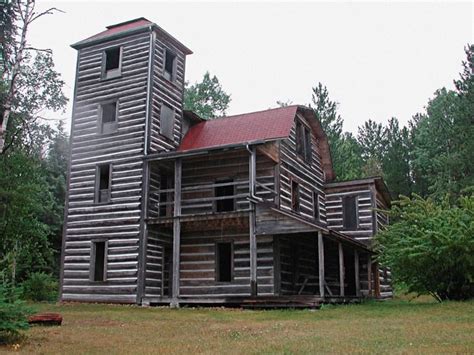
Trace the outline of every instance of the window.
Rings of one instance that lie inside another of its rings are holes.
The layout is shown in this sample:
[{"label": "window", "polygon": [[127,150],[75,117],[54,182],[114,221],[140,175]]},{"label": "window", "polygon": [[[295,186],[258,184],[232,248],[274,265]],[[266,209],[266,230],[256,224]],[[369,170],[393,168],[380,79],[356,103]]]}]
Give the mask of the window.
[{"label": "window", "polygon": [[233,275],[233,247],[231,242],[216,243],[216,281],[221,282],[231,282]]},{"label": "window", "polygon": [[[215,187],[215,197],[220,199],[215,200],[215,212],[226,212],[235,210],[235,201],[234,197],[235,193],[234,184],[234,179],[224,179],[222,180],[217,180],[215,184],[219,185]],[[227,196],[230,198],[223,198]]]},{"label": "window", "polygon": [[100,118],[99,133],[111,133],[117,129],[117,101],[103,104],[100,105]]},{"label": "window", "polygon": [[167,105],[163,103],[161,106],[160,119],[160,134],[171,140],[173,140],[174,119],[174,110],[170,107]]},{"label": "window", "polygon": [[300,194],[299,185],[296,181],[292,181],[291,184],[291,207],[293,211],[298,212],[300,211]]},{"label": "window", "polygon": [[296,121],[296,149],[297,155],[304,159],[307,163],[311,162],[312,155],[311,132],[309,128],[305,127],[300,121]]},{"label": "window", "polygon": [[107,246],[105,241],[96,241],[98,242],[93,242],[92,247],[91,268],[92,266],[91,273],[91,280],[101,282],[106,281],[106,262]]},{"label": "window", "polygon": [[121,47],[116,47],[105,50],[103,57],[105,63],[103,66],[103,78],[108,79],[118,77],[121,75],[121,56],[122,52]]},{"label": "window", "polygon": [[96,199],[96,203],[105,203],[110,201],[110,195],[111,165],[109,164],[105,164],[103,165],[99,165],[97,169],[96,194],[95,193]]},{"label": "window", "polygon": [[357,200],[357,196],[348,196],[343,198],[343,225],[344,229],[351,230],[357,229],[358,225]]},{"label": "window", "polygon": [[174,81],[175,79],[175,69],[176,55],[169,50],[167,48],[165,51],[165,57],[164,74],[165,78],[170,81]]},{"label": "window", "polygon": [[315,191],[313,191],[313,215],[314,219],[318,221],[320,219],[319,200],[319,194]]}]

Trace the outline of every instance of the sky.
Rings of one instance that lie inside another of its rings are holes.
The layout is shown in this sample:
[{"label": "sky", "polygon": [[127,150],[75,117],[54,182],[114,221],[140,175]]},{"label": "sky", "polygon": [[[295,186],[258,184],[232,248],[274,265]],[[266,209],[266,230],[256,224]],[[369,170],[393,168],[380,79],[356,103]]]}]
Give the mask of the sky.
[{"label": "sky", "polygon": [[368,119],[384,122],[395,116],[405,125],[415,113],[422,112],[435,91],[441,87],[453,88],[453,80],[458,78],[465,58],[464,47],[474,40],[474,2],[290,2],[221,2],[101,1],[38,1],[38,11],[53,6],[65,11],[39,19],[30,29],[30,42],[33,46],[52,49],[55,64],[66,83],[65,93],[71,99],[65,113],[48,113],[49,118],[62,118],[70,122],[76,60],[76,51],[69,45],[104,30],[105,26],[144,16],[170,33],[195,53],[187,57],[186,80],[192,83],[200,81],[206,71],[217,76],[225,91],[232,95],[227,115],[261,110],[277,106],[276,101],[290,101],[295,104],[308,104],[311,100],[312,88],[320,82],[327,86],[331,99],[339,103],[339,112],[344,120],[344,129],[354,133]]}]

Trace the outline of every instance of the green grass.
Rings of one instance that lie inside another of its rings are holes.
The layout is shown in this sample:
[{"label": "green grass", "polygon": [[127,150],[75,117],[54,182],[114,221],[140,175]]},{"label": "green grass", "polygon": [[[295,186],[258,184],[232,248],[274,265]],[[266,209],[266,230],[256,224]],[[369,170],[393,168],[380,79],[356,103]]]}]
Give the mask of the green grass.
[{"label": "green grass", "polygon": [[[325,306],[318,311],[302,310],[247,311],[238,309],[208,308],[184,308],[178,309],[90,304],[35,304],[39,311],[60,312],[64,318],[62,327],[31,327],[26,338],[15,351],[28,353],[215,353],[352,353],[474,353],[474,302],[448,302],[439,304],[427,299],[411,301],[395,300],[383,302],[370,302],[360,305],[338,306]],[[14,347],[0,347],[0,351],[14,351]]]}]

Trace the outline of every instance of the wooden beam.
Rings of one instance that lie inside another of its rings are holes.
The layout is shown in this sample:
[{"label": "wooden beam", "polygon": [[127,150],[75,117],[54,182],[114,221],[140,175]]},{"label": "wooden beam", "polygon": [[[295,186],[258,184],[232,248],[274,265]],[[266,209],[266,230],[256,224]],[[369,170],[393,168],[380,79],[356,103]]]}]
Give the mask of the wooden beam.
[{"label": "wooden beam", "polygon": [[173,253],[172,268],[173,266],[172,275],[172,292],[171,307],[179,307],[179,303],[178,299],[179,295],[179,285],[180,275],[179,271],[180,263],[180,238],[181,226],[180,222],[181,206],[181,184],[182,166],[182,162],[179,158],[175,160],[174,183],[175,188],[174,197],[174,208],[173,231]]},{"label": "wooden beam", "polygon": [[[250,203],[251,210],[249,216],[249,222],[250,256],[250,284],[251,296],[257,296],[257,252],[256,229],[256,212],[255,203],[251,198]],[[251,147],[251,153],[249,159],[249,187],[250,197],[253,197],[255,192],[256,170],[256,152],[255,147]]]},{"label": "wooden beam", "polygon": [[325,278],[324,257],[324,246],[323,235],[321,231],[319,231],[318,234],[318,253],[319,275],[319,287],[320,295],[323,299],[325,296]]},{"label": "wooden beam", "polygon": [[345,281],[344,262],[344,255],[342,243],[338,242],[339,258],[339,270],[340,290],[340,296],[344,296],[345,294]]},{"label": "wooden beam", "polygon": [[280,249],[280,237],[278,236],[273,236],[273,257],[274,279],[274,295],[279,296],[281,293],[281,270]]},{"label": "wooden beam", "polygon": [[359,254],[357,250],[354,250],[354,260],[355,276],[355,280],[356,296],[359,297],[360,295],[360,280],[359,261]]}]

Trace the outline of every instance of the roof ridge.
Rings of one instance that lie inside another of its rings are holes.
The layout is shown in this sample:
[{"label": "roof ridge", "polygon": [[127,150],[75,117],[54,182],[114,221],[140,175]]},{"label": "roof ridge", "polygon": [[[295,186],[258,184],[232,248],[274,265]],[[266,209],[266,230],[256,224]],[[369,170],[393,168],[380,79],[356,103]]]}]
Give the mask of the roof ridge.
[{"label": "roof ridge", "polygon": [[118,23],[106,26],[106,29],[110,29],[114,28],[128,24],[135,22],[141,21],[142,20],[146,21],[150,23],[152,23],[152,22],[144,17],[140,17],[133,19]]},{"label": "roof ridge", "polygon": [[216,117],[212,119],[205,120],[204,122],[211,121],[226,119],[229,119],[241,116],[257,114],[265,112],[281,110],[286,109],[302,107],[301,106],[301,105],[294,104],[296,105],[291,105],[282,107],[278,107],[262,110],[248,112],[236,114],[228,116],[224,116]]}]

